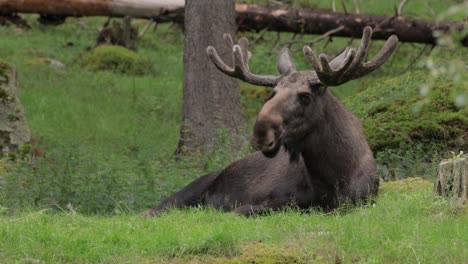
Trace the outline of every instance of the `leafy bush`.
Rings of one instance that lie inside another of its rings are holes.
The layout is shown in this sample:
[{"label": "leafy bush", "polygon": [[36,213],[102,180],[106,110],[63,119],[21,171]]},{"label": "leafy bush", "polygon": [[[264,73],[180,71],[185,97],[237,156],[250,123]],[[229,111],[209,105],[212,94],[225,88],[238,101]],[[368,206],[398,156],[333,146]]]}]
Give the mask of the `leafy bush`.
[{"label": "leafy bush", "polygon": [[151,73],[153,69],[151,62],[146,58],[140,56],[135,52],[120,46],[112,45],[100,45],[84,55],[81,60],[81,64],[95,70],[108,70],[121,73],[140,75]]}]

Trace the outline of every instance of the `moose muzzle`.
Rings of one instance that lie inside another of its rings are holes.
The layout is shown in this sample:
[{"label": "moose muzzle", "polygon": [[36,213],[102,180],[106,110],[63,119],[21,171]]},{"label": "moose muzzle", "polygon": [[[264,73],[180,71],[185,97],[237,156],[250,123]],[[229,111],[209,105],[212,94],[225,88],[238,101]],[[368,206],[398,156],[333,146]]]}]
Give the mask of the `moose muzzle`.
[{"label": "moose muzzle", "polygon": [[258,116],[254,127],[254,131],[251,140],[251,144],[255,149],[259,150],[267,157],[272,158],[277,154],[281,147],[284,134],[284,130],[282,124],[282,118],[278,115],[274,115],[263,113],[263,108]]}]

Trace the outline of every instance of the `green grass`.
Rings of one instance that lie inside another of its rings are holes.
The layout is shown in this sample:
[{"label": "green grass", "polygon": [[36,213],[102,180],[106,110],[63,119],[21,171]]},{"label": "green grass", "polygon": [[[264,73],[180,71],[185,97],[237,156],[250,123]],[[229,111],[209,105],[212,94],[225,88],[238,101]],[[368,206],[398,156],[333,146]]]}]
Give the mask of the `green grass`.
[{"label": "green grass", "polygon": [[[163,261],[185,262],[194,259],[215,263],[247,263],[242,261],[255,259],[260,263],[278,263],[275,259],[287,259],[293,256],[306,263],[314,259],[326,263],[334,262],[338,259],[346,263],[357,261],[361,263],[461,263],[466,261],[468,241],[466,226],[468,222],[467,207],[457,206],[446,200],[433,198],[431,183],[420,180],[412,180],[386,186],[374,206],[329,214],[316,212],[302,213],[292,210],[272,214],[268,216],[248,218],[218,211],[197,209],[172,211],[157,218],[143,218],[134,215],[98,216],[84,216],[69,210],[59,213],[53,213],[47,210],[9,215],[5,213],[0,216],[0,263],[25,263],[28,259],[39,260],[43,263],[157,263]],[[267,254],[269,262],[261,262],[262,252]]]}]

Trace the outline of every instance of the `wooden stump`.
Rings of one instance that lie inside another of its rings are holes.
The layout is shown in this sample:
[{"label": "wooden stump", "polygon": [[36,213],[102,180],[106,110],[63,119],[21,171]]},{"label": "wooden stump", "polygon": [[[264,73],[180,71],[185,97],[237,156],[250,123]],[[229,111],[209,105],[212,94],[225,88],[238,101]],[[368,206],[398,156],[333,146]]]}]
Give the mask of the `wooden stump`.
[{"label": "wooden stump", "polygon": [[452,197],[462,202],[462,203],[466,203],[468,194],[468,154],[466,154],[457,158],[447,160],[443,160],[439,165],[437,177],[434,187],[435,192],[439,195],[447,197]]}]

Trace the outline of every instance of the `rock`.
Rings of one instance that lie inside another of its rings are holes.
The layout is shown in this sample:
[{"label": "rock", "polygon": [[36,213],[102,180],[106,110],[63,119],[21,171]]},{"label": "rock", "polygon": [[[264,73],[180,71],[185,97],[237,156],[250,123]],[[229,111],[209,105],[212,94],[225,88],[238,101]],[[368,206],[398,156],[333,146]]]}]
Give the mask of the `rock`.
[{"label": "rock", "polygon": [[49,66],[57,70],[62,70],[66,69],[66,65],[63,63],[57,60],[49,58],[41,57],[27,61],[26,63],[29,65],[41,66],[44,65]]},{"label": "rock", "polygon": [[3,156],[7,155],[11,157],[16,157],[17,154],[23,155],[29,152],[29,145],[31,137],[30,131],[25,114],[23,106],[22,106],[17,93],[17,77],[15,68],[0,61],[0,151],[0,155]]},{"label": "rock", "polygon": [[457,200],[463,203],[466,203],[468,194],[468,154],[451,159],[443,160],[439,165],[437,176],[434,186],[434,191],[439,195],[447,197],[452,197]]}]

